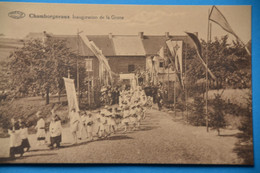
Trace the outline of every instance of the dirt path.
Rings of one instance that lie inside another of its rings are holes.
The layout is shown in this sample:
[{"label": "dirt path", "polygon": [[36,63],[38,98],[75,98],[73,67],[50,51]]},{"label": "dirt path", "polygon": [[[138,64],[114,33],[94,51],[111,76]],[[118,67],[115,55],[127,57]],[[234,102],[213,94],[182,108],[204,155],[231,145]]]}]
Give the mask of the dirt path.
[{"label": "dirt path", "polygon": [[[225,131],[221,133],[226,135],[224,136],[217,136],[215,132],[206,132],[205,127],[196,127],[173,121],[171,116],[169,114],[155,110],[148,111],[147,117],[142,123],[140,130],[132,132],[124,133],[120,131],[116,134],[111,136],[105,140],[100,140],[92,142],[85,140],[75,146],[70,146],[71,137],[68,128],[63,129],[63,144],[64,148],[52,150],[50,150],[45,146],[35,146],[35,136],[31,135],[29,140],[30,140],[32,147],[30,152],[24,154],[24,156],[15,160],[4,161],[3,158],[1,162],[18,163],[95,163],[163,163],[186,164],[241,164],[242,160],[237,158],[237,156],[233,151],[234,144],[237,140],[233,135],[236,131]],[[8,157],[8,139],[0,139],[1,144],[6,143],[6,146],[1,147],[0,152],[0,157]]]}]

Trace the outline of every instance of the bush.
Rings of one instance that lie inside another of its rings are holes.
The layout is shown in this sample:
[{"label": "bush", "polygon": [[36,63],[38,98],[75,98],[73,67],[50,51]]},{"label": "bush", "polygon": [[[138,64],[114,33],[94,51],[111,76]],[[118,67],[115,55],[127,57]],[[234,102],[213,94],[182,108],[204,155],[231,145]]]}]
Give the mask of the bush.
[{"label": "bush", "polygon": [[247,100],[247,107],[243,115],[243,117],[241,125],[239,128],[239,130],[241,130],[244,134],[246,140],[252,140],[253,132],[252,111],[252,96],[250,93],[250,97]]},{"label": "bush", "polygon": [[187,119],[190,124],[197,126],[204,126],[206,125],[205,118],[205,112],[204,105],[205,107],[205,102],[203,98],[198,96],[194,98],[193,109],[192,114],[188,116],[188,119]]},{"label": "bush", "polygon": [[216,94],[214,99],[213,102],[213,112],[210,112],[210,127],[211,125],[212,129],[216,129],[218,131],[218,135],[220,135],[220,128],[222,128],[226,126],[225,118],[224,115],[223,111],[224,107],[224,102],[221,98],[221,96],[220,94]]}]

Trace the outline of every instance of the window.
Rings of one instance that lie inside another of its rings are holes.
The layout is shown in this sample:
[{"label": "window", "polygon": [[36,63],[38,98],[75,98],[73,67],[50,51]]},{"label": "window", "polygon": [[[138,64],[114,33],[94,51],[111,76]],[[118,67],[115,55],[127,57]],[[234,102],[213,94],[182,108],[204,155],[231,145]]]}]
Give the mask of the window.
[{"label": "window", "polygon": [[135,65],[131,64],[132,65],[128,65],[128,72],[130,73],[135,71]]},{"label": "window", "polygon": [[93,63],[92,59],[86,59],[86,64],[85,68],[86,66],[86,71],[93,71]]},{"label": "window", "polygon": [[159,62],[159,67],[162,68],[164,67],[164,62]]}]

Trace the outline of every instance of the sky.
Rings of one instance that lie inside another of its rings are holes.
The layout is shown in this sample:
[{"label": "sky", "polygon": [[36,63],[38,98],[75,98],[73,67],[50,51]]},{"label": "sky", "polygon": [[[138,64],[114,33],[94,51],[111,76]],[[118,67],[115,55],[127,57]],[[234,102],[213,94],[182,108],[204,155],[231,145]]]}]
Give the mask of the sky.
[{"label": "sky", "polygon": [[[54,4],[26,3],[0,2],[0,34],[4,34],[4,37],[13,38],[23,38],[30,32],[41,32],[46,31],[54,34],[65,35],[73,35],[77,34],[77,30],[82,31],[87,35],[105,35],[109,33],[116,35],[136,35],[140,32],[144,32],[144,35],[164,35],[166,31],[173,35],[185,35],[184,31],[193,32],[198,32],[200,40],[201,39],[207,40],[208,13],[212,6],[161,6],[155,5],[151,6],[147,5],[103,5],[69,4]],[[216,6],[226,18],[234,31],[241,39],[245,43],[251,39],[251,6]],[[216,37],[220,37],[226,34],[229,35],[229,41],[235,40],[235,37],[223,30],[221,27],[214,23],[212,23],[212,38]],[[45,15],[55,15],[70,16],[70,19],[31,18],[35,15]],[[14,19],[8,16],[8,13],[13,11],[20,11],[26,14],[25,18],[18,19]],[[98,19],[87,19],[83,20],[78,18],[73,18],[73,16],[96,16]],[[118,19],[112,19],[112,16],[116,16]],[[111,19],[106,19],[107,15]]]}]

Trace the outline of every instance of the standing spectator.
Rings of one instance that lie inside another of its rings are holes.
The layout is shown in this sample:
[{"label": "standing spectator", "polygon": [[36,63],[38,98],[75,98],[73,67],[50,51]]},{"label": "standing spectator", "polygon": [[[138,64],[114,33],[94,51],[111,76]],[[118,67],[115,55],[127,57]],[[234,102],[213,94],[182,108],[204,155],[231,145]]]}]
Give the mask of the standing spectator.
[{"label": "standing spectator", "polygon": [[158,90],[157,95],[157,102],[159,111],[162,109],[162,105],[163,99],[161,90]]},{"label": "standing spectator", "polygon": [[53,114],[55,115],[52,115],[52,119],[49,127],[50,137],[50,148],[53,149],[55,144],[58,149],[60,146],[62,135],[62,128],[60,119],[58,115],[57,114]]},{"label": "standing spectator", "polygon": [[36,114],[36,115],[38,119],[37,124],[35,128],[36,130],[37,128],[37,135],[36,133],[38,144],[39,145],[43,145],[46,141],[45,125],[45,121],[44,120],[40,114],[41,114],[41,111],[38,111]]},{"label": "standing spectator", "polygon": [[22,140],[22,147],[24,151],[25,147],[27,149],[26,151],[28,152],[30,148],[30,144],[28,138],[28,128],[26,126],[25,122],[22,121],[21,124],[21,131],[20,135]]}]

